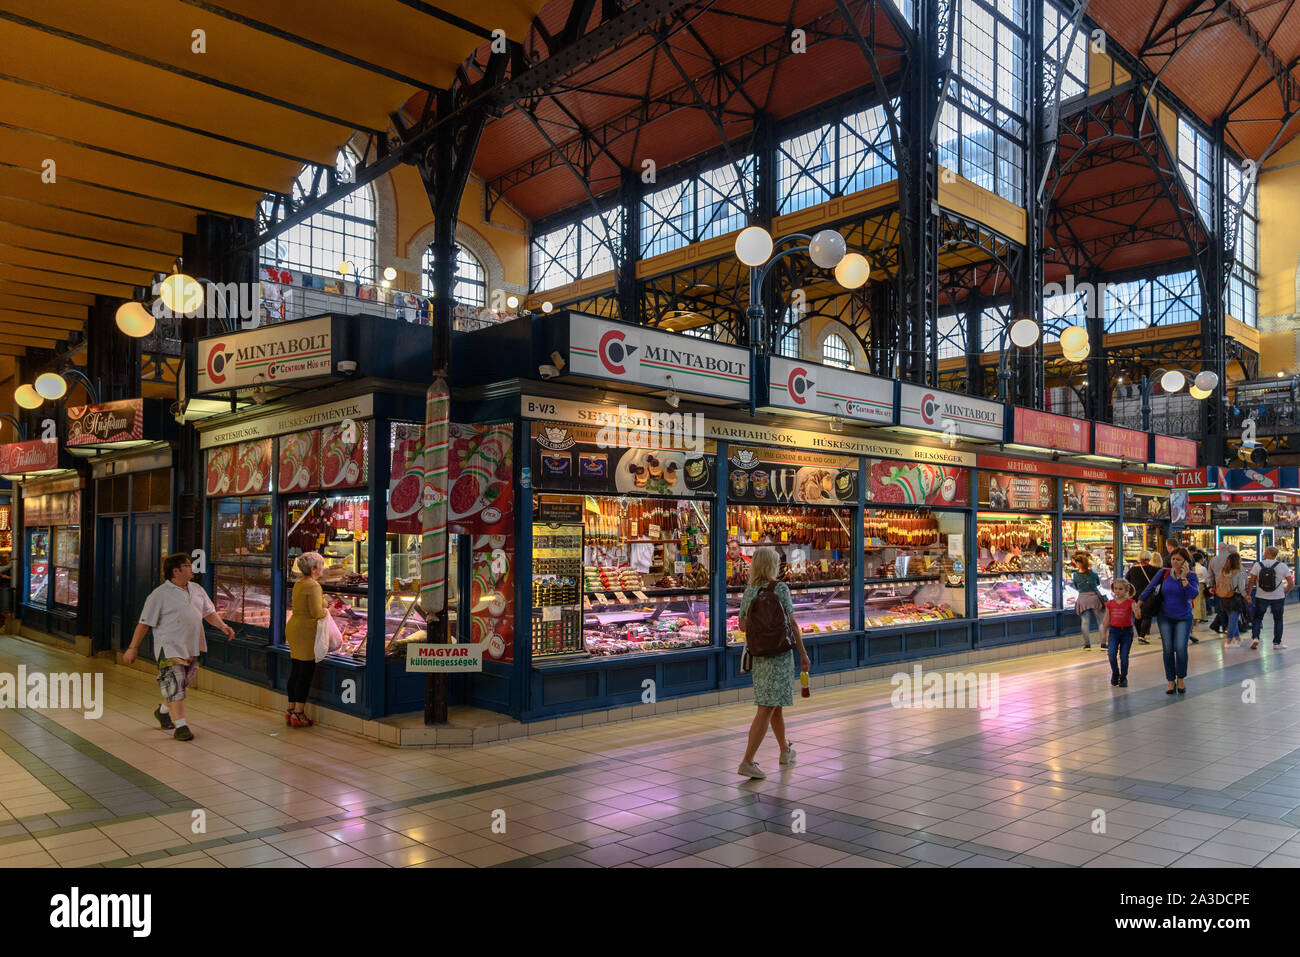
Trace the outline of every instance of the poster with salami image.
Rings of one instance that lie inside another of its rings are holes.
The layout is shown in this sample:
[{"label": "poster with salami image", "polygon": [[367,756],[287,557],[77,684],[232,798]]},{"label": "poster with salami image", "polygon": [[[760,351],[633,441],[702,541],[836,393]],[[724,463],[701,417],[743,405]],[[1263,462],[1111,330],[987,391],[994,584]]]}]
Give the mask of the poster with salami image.
[{"label": "poster with salami image", "polygon": [[960,467],[915,463],[896,460],[870,459],[868,463],[869,501],[878,504],[886,504],[967,507],[970,503],[968,470]]},{"label": "poster with salami image", "polygon": [[232,472],[237,448],[235,444],[209,449],[206,474],[206,496],[215,497],[234,494],[234,489]]},{"label": "poster with salami image", "polygon": [[329,489],[364,485],[368,480],[368,457],[370,422],[344,422],[323,427],[319,430],[320,488]]},{"label": "poster with salami image", "polygon": [[513,525],[513,427],[508,424],[453,425],[449,425],[448,488],[447,518],[449,533],[478,535],[509,532]]},{"label": "poster with salami image", "polygon": [[469,599],[471,642],[486,644],[485,656],[496,661],[513,662],[513,571],[511,557],[514,553],[512,535],[496,535],[475,535],[471,542],[471,587]]},{"label": "poster with salami image", "polygon": [[271,483],[272,457],[272,440],[268,438],[241,443],[235,446],[235,454],[232,466],[232,483],[234,495],[259,494],[269,492]]},{"label": "poster with salami image", "polygon": [[389,490],[387,513],[387,531],[391,534],[421,534],[422,530],[420,510],[424,480],[422,452],[423,448],[423,425],[395,423],[390,426],[390,446],[391,452]]},{"label": "poster with salami image", "polygon": [[319,430],[313,429],[280,437],[277,487],[280,492],[300,491],[316,487],[319,480]]}]

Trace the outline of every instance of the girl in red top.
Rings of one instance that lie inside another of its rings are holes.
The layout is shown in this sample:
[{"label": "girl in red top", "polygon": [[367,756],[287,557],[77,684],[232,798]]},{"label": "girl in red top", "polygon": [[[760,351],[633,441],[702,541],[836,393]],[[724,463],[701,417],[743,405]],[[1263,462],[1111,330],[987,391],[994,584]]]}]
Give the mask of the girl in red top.
[{"label": "girl in red top", "polygon": [[1133,598],[1133,588],[1127,581],[1117,580],[1114,584],[1115,598],[1105,603],[1101,626],[1102,633],[1108,636],[1108,653],[1112,670],[1111,686],[1127,687],[1127,676],[1129,653],[1134,636],[1133,621],[1141,616],[1141,608]]}]

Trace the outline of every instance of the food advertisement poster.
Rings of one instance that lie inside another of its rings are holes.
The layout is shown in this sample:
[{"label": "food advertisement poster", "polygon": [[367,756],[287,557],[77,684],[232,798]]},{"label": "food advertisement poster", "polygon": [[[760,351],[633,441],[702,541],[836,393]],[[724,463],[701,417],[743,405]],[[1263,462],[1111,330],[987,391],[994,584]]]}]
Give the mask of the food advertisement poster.
[{"label": "food advertisement poster", "polygon": [[760,504],[781,504],[792,503],[816,505],[854,504],[858,499],[858,475],[857,460],[853,458],[795,451],[733,447],[728,462],[728,499],[732,502]]},{"label": "food advertisement poster", "polygon": [[319,430],[320,488],[327,489],[365,485],[368,479],[369,422],[357,422],[350,420],[323,427]]},{"label": "food advertisement poster", "polygon": [[868,499],[872,504],[926,506],[951,506],[964,507],[969,505],[969,472],[966,468],[915,463],[888,459],[868,459],[868,476],[869,480]]},{"label": "food advertisement poster", "polygon": [[207,498],[234,494],[231,473],[237,447],[236,445],[229,445],[208,450],[205,487]]},{"label": "food advertisement poster", "polygon": [[[509,424],[462,425],[453,423],[449,425],[448,488],[447,519],[449,534],[489,535],[509,533],[513,526],[513,427]],[[400,504],[406,506],[406,492],[414,489],[414,485],[402,492]],[[402,481],[411,482],[410,476]]]},{"label": "food advertisement poster", "polygon": [[423,463],[421,454],[423,441],[423,426],[419,424],[394,423],[390,427],[390,441],[391,457],[386,529],[389,534],[421,534],[420,507],[423,496]]},{"label": "food advertisement poster", "polygon": [[[1169,493],[1161,494],[1148,487],[1142,486],[1125,486],[1123,491],[1125,520],[1131,522],[1158,521],[1170,518],[1171,499]],[[1187,494],[1183,492],[1183,499],[1185,504]]]},{"label": "food advertisement poster", "polygon": [[508,663],[513,661],[513,600],[514,584],[511,557],[514,553],[512,535],[476,535],[471,540],[470,641],[484,645],[487,659]]},{"label": "food advertisement poster", "polygon": [[256,494],[270,492],[272,463],[272,440],[267,438],[209,449],[205,484],[206,494],[210,497]]},{"label": "food advertisement poster", "polygon": [[979,503],[997,510],[1015,510],[1019,509],[1040,510],[1050,510],[1055,508],[1055,480],[1047,477],[1025,474],[980,472],[978,477]]},{"label": "food advertisement poster", "polygon": [[281,493],[305,490],[315,487],[318,482],[319,470],[319,430],[314,429],[282,436],[279,440],[278,489]]},{"label": "food advertisement poster", "polygon": [[1076,513],[1091,513],[1118,514],[1118,500],[1115,486],[1075,481],[1066,479],[1063,486],[1064,511]]},{"label": "food advertisement poster", "polygon": [[[716,456],[712,452],[713,444],[702,441],[681,441],[682,436],[673,434],[654,436],[665,441],[644,442],[657,447],[633,447],[609,443],[608,438],[617,436],[618,430],[548,423],[534,423],[531,454],[533,485],[538,489],[577,491],[596,493],[667,495],[686,497],[713,494]],[[625,441],[639,434],[625,429],[622,437]]]}]

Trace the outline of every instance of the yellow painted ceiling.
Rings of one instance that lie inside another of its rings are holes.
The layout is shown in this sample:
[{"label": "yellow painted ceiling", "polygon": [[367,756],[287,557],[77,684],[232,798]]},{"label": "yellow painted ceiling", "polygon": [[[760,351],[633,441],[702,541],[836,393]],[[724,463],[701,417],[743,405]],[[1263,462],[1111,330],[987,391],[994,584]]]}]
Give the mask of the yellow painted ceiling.
[{"label": "yellow painted ceiling", "polygon": [[[332,163],[337,150],[358,131],[386,130],[389,115],[422,89],[447,87],[461,63],[497,28],[521,40],[543,0],[440,0],[436,7],[478,28],[449,23],[402,0],[0,0],[0,344],[0,356],[17,354],[80,329],[96,294],[125,298],[180,254],[184,234],[195,230],[196,216],[207,212],[252,217],[264,192],[288,192],[304,162]],[[54,160],[55,182],[42,179],[49,160]],[[203,31],[204,52],[195,51],[195,31]]]}]

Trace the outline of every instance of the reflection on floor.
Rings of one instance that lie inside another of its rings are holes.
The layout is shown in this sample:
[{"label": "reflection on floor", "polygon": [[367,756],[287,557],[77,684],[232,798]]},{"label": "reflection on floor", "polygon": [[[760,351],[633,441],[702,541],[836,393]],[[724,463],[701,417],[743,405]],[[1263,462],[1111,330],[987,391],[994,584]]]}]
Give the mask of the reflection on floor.
[{"label": "reflection on floor", "polygon": [[750,782],[735,775],[752,709],[744,703],[541,735],[471,749],[399,750],[328,731],[287,729],[280,717],[201,692],[191,694],[189,712],[197,740],[183,744],[159,729],[151,714],[157,688],[148,676],[17,639],[0,637],[0,673],[104,670],[107,702],[98,721],[72,711],[0,709],[0,866],[445,867],[530,866],[867,866],[1295,866],[1300,864],[1300,673],[1288,671],[1287,650],[1228,649],[1208,632],[1197,632],[1186,695],[1166,696],[1159,645],[1136,646],[1128,688],[1112,688],[1104,652],[1079,650],[983,665],[997,680],[997,709],[891,707],[889,681],[823,689],[786,711],[798,763],[782,770],[770,736],[758,760],[770,777]]}]

